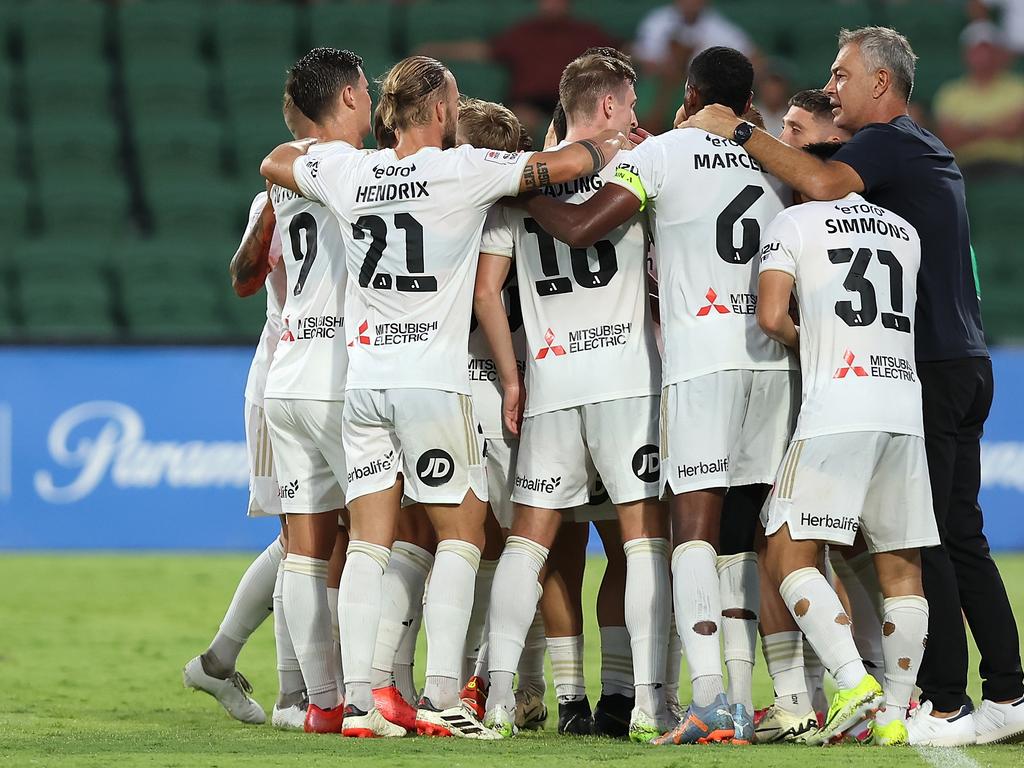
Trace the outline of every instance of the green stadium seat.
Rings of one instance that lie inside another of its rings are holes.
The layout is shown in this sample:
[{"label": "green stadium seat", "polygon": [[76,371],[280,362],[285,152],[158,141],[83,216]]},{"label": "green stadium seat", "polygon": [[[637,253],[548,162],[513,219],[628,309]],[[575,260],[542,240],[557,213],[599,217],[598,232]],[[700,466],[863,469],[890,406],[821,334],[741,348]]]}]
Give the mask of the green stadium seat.
[{"label": "green stadium seat", "polygon": [[106,61],[82,58],[29,61],[26,65],[24,77],[26,86],[24,92],[31,119],[37,125],[47,121],[75,121],[81,119],[109,117],[112,112],[112,69]]},{"label": "green stadium seat", "polygon": [[514,23],[535,13],[536,7],[535,3],[513,2],[491,3],[469,0],[437,0],[437,2],[411,4],[404,9],[406,16],[405,31],[410,52],[425,43],[469,39],[490,39]]},{"label": "green stadium seat", "polygon": [[142,175],[147,184],[171,177],[197,180],[221,174],[226,166],[224,150],[224,137],[222,128],[216,124],[202,120],[178,119],[168,119],[164,121],[137,121],[135,127],[135,149],[141,165]]},{"label": "green stadium seat", "polygon": [[227,333],[228,325],[211,288],[209,275],[203,270],[175,269],[146,264],[142,265],[125,265],[118,272],[121,299],[130,337],[137,339],[170,339],[193,342],[200,339],[222,337]]},{"label": "green stadium seat", "polygon": [[6,183],[17,176],[18,145],[18,135],[15,122],[5,114],[0,117],[0,183]]},{"label": "green stadium seat", "polygon": [[[30,197],[28,188],[22,181],[8,178],[0,186],[0,229],[6,238],[16,241],[23,239],[27,234],[28,209]],[[10,253],[7,249],[0,249],[0,265],[9,259]]]},{"label": "green stadium seat", "polygon": [[311,47],[325,46],[352,50],[365,58],[380,60],[394,59],[396,51],[395,40],[396,28],[402,21],[402,10],[392,3],[372,2],[327,2],[311,5],[308,10],[309,18],[309,41]]},{"label": "green stadium seat", "polygon": [[68,66],[73,62],[84,60],[98,61],[103,56],[105,29],[108,6],[98,2],[83,2],[79,0],[21,0],[16,11],[23,38],[26,62],[58,61]]},{"label": "green stadium seat", "polygon": [[199,55],[203,38],[208,30],[211,12],[209,4],[197,2],[183,2],[179,0],[145,0],[145,2],[119,3],[119,33],[122,50],[125,57],[134,60],[141,56],[148,56],[161,59],[186,58]]},{"label": "green stadium seat", "polygon": [[43,178],[71,175],[76,176],[94,175],[109,176],[115,173],[119,165],[120,135],[113,121],[105,120],[75,122],[57,121],[34,126],[31,135],[34,147],[35,171]]},{"label": "green stadium seat", "polygon": [[263,290],[249,297],[241,299],[232,291],[230,281],[218,285],[216,299],[221,309],[225,313],[230,331],[236,336],[250,338],[254,343],[266,321],[266,296]]},{"label": "green stadium seat", "polygon": [[199,242],[212,238],[218,242],[227,237],[240,236],[245,224],[245,217],[252,197],[240,194],[238,186],[214,177],[198,177],[190,179],[152,179],[147,185],[147,198],[159,233],[163,236],[173,236],[177,238],[194,238]]},{"label": "green stadium seat", "polygon": [[110,337],[115,330],[111,287],[108,278],[102,269],[79,263],[70,258],[61,261],[40,262],[24,259],[18,269],[18,284],[23,322],[23,338]]},{"label": "green stadium seat", "polygon": [[[626,3],[615,0],[593,0],[589,2],[577,4],[574,10],[577,16],[596,23],[605,28],[612,37],[617,39],[623,44],[628,44],[634,39],[637,27],[650,10],[665,5],[665,0],[634,0]],[[533,8],[527,5],[527,11],[532,12]]]},{"label": "green stadium seat", "polygon": [[131,227],[127,187],[123,180],[113,175],[104,177],[80,177],[59,175],[40,180],[39,199],[48,235],[56,237],[86,236],[97,243],[109,242]]},{"label": "green stadium seat", "polygon": [[236,124],[234,137],[230,143],[235,154],[238,171],[237,178],[244,197],[248,194],[247,200],[251,201],[253,195],[263,187],[264,182],[259,173],[259,166],[264,157],[277,145],[293,139],[284,124],[279,112],[269,112],[249,119]]},{"label": "green stadium seat", "polygon": [[174,57],[166,59],[141,55],[134,58],[124,58],[124,73],[127,95],[134,120],[141,122],[161,122],[168,119],[205,118],[216,116],[212,108],[210,73],[207,67],[197,58]]},{"label": "green stadium seat", "polygon": [[252,57],[261,53],[277,59],[282,55],[292,59],[297,50],[298,16],[297,3],[261,4],[258,9],[247,3],[218,3],[214,9],[213,18],[213,33],[222,59],[226,61],[238,55],[247,55]]},{"label": "green stadium seat", "polygon": [[455,76],[461,93],[485,100],[502,102],[507,94],[508,73],[504,66],[487,62],[466,62],[452,61],[450,67]]},{"label": "green stadium seat", "polygon": [[206,272],[213,280],[220,279],[230,282],[228,267],[244,228],[244,222],[238,222],[237,239],[226,236],[211,239],[208,235],[188,238],[173,235],[147,238],[125,238],[111,245],[111,261],[117,268],[128,267],[140,269],[148,266],[154,270],[172,270],[185,269],[191,272]]}]

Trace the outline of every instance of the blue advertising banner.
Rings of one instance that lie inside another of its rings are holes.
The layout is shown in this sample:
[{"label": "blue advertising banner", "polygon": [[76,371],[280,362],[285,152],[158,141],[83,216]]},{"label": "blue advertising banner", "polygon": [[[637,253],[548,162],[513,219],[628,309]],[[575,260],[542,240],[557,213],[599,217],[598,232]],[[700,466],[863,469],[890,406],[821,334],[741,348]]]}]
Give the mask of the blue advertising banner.
[{"label": "blue advertising banner", "polygon": [[[243,390],[252,350],[239,348],[0,348],[0,549],[262,549],[276,533],[276,520],[246,518],[248,473],[244,434]],[[981,501],[992,548],[1024,550],[1024,404],[1016,394],[1024,383],[1024,350],[995,351],[996,399],[983,442],[983,487]],[[601,546],[595,535],[591,546]]]}]

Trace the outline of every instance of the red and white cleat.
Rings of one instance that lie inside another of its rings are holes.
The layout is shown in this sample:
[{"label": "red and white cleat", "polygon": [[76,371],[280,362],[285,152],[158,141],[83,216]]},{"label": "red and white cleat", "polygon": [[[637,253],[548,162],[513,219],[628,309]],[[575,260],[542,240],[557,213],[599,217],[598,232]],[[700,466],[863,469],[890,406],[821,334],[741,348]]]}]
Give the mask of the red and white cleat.
[{"label": "red and white cleat", "polygon": [[331,733],[342,733],[344,711],[341,705],[328,709],[322,709],[310,703],[307,708],[303,728],[306,733],[326,734]]},{"label": "red and white cleat", "polygon": [[477,718],[482,720],[484,716],[487,693],[487,684],[481,677],[474,675],[467,682],[460,695],[461,702],[468,708],[473,711]]},{"label": "red and white cleat", "polygon": [[372,692],[375,709],[388,721],[408,731],[415,731],[416,709],[405,700],[395,685],[374,689]]},{"label": "red and white cleat", "polygon": [[460,703],[453,707],[441,710],[435,707],[428,698],[424,697],[420,700],[416,715],[416,729],[418,734],[426,736],[462,738],[480,740],[496,740],[502,738],[501,734],[485,726],[471,709]]},{"label": "red and white cleat", "polygon": [[354,738],[398,738],[406,736],[407,730],[385,719],[376,706],[368,712],[359,709],[353,705],[347,705],[345,709],[344,727],[341,731],[342,736]]}]

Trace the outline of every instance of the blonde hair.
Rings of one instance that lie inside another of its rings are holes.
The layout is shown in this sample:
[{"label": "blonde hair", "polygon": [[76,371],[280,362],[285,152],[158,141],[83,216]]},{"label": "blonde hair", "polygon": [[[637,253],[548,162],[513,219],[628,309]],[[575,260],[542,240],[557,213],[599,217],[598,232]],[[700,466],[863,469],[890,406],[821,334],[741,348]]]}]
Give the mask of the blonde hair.
[{"label": "blonde hair", "polygon": [[379,81],[380,95],[378,109],[383,126],[392,131],[429,123],[432,96],[443,97],[448,69],[438,60],[423,56],[411,56],[395,64]]},{"label": "blonde hair", "polygon": [[460,132],[471,145],[475,147],[514,152],[519,150],[522,131],[521,123],[510,110],[501,104],[473,98],[465,98],[460,101],[458,118]]}]

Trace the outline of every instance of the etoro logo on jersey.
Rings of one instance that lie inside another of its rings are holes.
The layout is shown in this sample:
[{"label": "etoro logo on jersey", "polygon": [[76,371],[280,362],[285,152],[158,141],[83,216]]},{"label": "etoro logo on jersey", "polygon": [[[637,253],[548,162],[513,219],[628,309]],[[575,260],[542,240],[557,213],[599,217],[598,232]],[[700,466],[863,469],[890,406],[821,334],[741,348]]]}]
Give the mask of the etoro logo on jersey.
[{"label": "etoro logo on jersey", "polygon": [[550,352],[555,356],[562,356],[567,354],[565,348],[560,345],[554,344],[555,335],[549,327],[544,335],[546,345],[539,350],[536,356],[536,360],[544,360]]},{"label": "etoro logo on jersey", "polygon": [[865,367],[856,363],[856,355],[848,348],[844,353],[842,359],[844,364],[839,366],[834,374],[833,379],[844,379],[852,373],[852,378],[880,378],[911,382],[916,382],[916,373],[913,363],[908,359],[896,356],[869,354],[869,365]]}]

